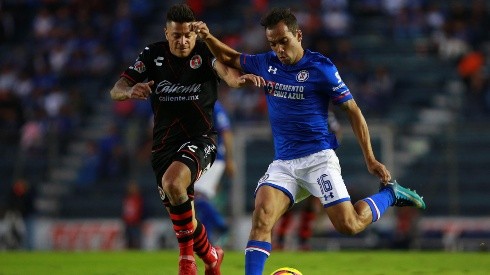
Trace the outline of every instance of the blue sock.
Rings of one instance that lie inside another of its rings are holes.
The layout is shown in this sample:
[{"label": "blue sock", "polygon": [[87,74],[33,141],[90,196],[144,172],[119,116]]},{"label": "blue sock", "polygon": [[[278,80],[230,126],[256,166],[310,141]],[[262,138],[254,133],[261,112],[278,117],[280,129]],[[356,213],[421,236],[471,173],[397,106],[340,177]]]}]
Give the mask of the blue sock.
[{"label": "blue sock", "polygon": [[366,202],[367,202],[370,207],[372,214],[372,222],[374,222],[378,220],[386,210],[389,206],[393,205],[395,201],[395,198],[393,192],[388,188],[382,188],[378,193],[364,199],[362,200]]},{"label": "blue sock", "polygon": [[246,247],[245,252],[245,275],[262,275],[264,270],[265,262],[270,254],[272,247],[271,243],[262,241],[249,240]]}]

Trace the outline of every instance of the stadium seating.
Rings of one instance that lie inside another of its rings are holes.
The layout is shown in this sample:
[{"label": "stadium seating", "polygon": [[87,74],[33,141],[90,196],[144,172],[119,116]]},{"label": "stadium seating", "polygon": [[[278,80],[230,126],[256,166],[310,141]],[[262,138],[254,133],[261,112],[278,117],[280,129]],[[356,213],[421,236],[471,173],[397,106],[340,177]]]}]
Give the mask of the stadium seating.
[{"label": "stadium seating", "polygon": [[[486,195],[490,193],[488,170],[490,166],[490,132],[488,124],[480,122],[470,123],[459,116],[459,110],[438,102],[437,98],[449,96],[446,85],[449,80],[459,81],[453,65],[430,54],[417,52],[416,40],[395,40],[390,37],[386,19],[383,15],[369,16],[360,15],[354,18],[353,32],[349,39],[353,46],[368,64],[371,69],[378,65],[386,65],[396,81],[395,92],[388,109],[382,116],[367,117],[368,121],[374,120],[395,126],[397,139],[395,145],[398,157],[399,182],[416,188],[426,199],[428,208],[423,214],[428,216],[449,215],[484,215],[490,213],[490,205]],[[78,193],[74,188],[74,175],[78,172],[85,142],[101,134],[111,115],[112,102],[107,98],[88,93],[86,98],[89,109],[97,111],[88,112],[80,128],[75,131],[67,152],[56,160],[30,159],[28,165],[29,176],[39,192],[38,204],[41,215],[57,217],[118,217],[120,213],[120,202],[125,183],[115,182]],[[346,181],[357,194],[370,191],[361,188],[374,179],[367,173],[357,143],[347,139],[338,150]],[[249,145],[247,153],[247,210],[251,210],[251,197],[257,180],[271,158],[270,151],[259,149],[270,148],[270,142]],[[137,175],[147,201],[149,215],[161,216],[164,212],[156,193],[154,179],[150,168]],[[446,111],[457,117],[446,123],[434,125],[434,129],[442,129],[436,132],[417,133],[413,129],[417,127],[433,127],[421,117],[421,112],[428,109]],[[15,145],[1,143],[0,174],[4,183],[10,183],[13,179],[14,163],[12,159],[18,149]],[[83,91],[98,90],[107,90],[109,84],[106,79],[77,82]],[[417,140],[421,138],[430,145],[428,151],[417,153],[403,143],[404,140]],[[153,41],[161,26],[155,23],[141,41]],[[9,184],[0,184],[0,201],[4,201]],[[241,21],[236,18],[229,24],[229,28],[239,28]],[[162,19],[163,6],[154,10],[155,18]],[[375,150],[378,155],[379,140],[373,140]],[[2,45],[2,52],[9,52],[8,45]],[[404,156],[410,156],[408,161]]]}]

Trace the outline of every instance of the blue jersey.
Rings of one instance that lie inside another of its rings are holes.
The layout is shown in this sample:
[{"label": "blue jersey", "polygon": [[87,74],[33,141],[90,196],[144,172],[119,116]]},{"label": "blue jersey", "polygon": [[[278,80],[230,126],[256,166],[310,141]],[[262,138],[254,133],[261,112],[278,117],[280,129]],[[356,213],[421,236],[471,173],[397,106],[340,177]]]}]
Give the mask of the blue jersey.
[{"label": "blue jersey", "polygon": [[218,133],[217,155],[216,159],[220,159],[220,160],[224,159],[225,150],[222,135],[223,131],[229,130],[231,126],[230,125],[230,121],[228,116],[224,108],[219,101],[216,101],[214,108],[213,116],[214,126],[215,129]]},{"label": "blue jersey", "polygon": [[274,140],[275,154],[275,159],[281,159],[285,160],[298,158],[318,152],[325,149],[334,149],[338,147],[338,143],[334,134],[330,132],[327,124],[328,118],[328,108],[330,100],[335,106],[353,98],[346,85],[342,80],[335,65],[327,58],[319,53],[306,50],[303,57],[297,64],[287,65],[280,62],[275,53],[271,51],[266,53],[254,55],[242,54],[240,58],[241,67],[245,72],[262,76],[266,82],[264,89],[267,98],[268,112]]}]

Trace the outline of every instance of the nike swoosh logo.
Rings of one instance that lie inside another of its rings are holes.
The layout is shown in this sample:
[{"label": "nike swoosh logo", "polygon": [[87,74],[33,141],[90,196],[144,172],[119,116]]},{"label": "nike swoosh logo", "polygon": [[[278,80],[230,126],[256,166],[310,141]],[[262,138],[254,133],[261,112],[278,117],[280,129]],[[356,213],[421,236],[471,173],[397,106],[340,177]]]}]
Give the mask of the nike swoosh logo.
[{"label": "nike swoosh logo", "polygon": [[191,157],[187,157],[189,156],[183,154],[182,157],[189,159],[192,161],[194,161]]}]

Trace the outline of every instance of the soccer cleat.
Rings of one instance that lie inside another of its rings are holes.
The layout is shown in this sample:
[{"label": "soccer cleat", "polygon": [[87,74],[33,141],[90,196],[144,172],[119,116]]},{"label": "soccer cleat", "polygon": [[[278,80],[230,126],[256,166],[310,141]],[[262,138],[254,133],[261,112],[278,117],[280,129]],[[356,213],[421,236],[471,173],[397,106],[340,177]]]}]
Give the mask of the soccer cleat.
[{"label": "soccer cleat", "polygon": [[396,180],[392,180],[385,185],[381,185],[381,189],[386,188],[390,189],[393,193],[395,197],[395,201],[394,206],[402,207],[407,206],[413,206],[417,208],[424,209],[426,208],[425,202],[423,201],[423,197],[419,196],[416,192],[409,189],[403,187],[396,182]]},{"label": "soccer cleat", "polygon": [[220,268],[221,265],[224,257],[224,252],[222,248],[218,246],[216,246],[215,249],[217,256],[218,259],[215,265],[211,267],[212,266],[206,266],[205,275],[221,275]]},{"label": "soccer cleat", "polygon": [[179,264],[179,271],[178,275],[197,275],[197,267],[195,261],[186,259],[180,259]]}]

